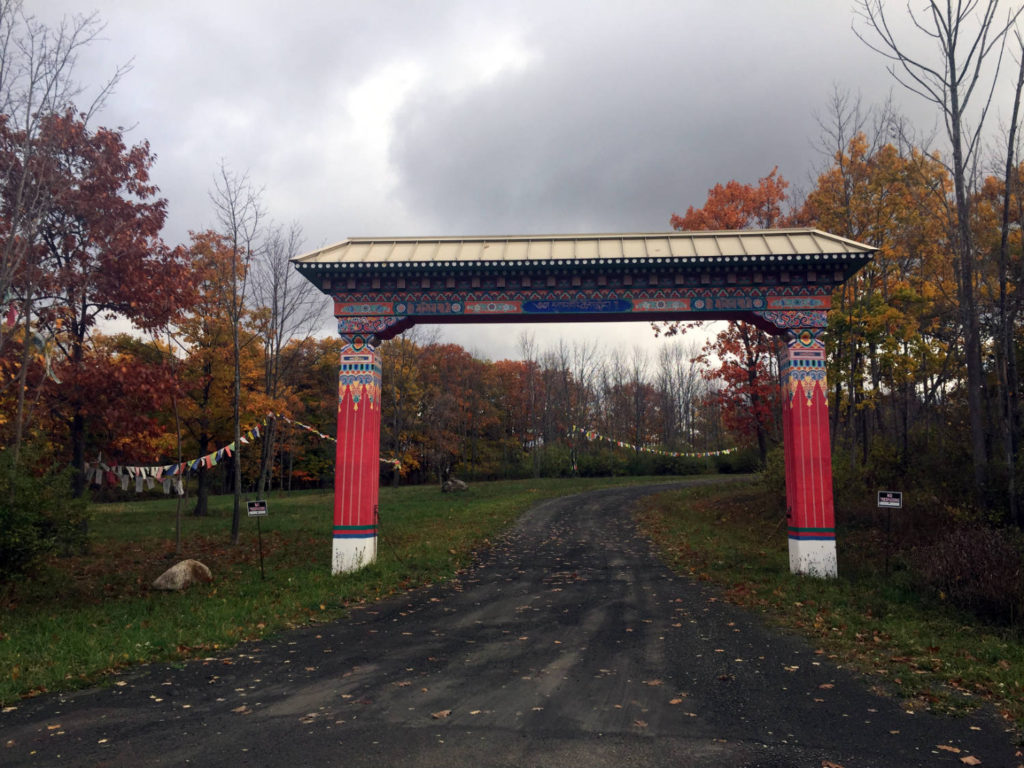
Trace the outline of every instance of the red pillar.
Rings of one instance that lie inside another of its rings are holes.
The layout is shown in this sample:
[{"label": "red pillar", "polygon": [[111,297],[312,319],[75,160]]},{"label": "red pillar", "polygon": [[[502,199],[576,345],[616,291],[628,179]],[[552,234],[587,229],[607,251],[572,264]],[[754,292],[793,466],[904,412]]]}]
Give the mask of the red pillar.
[{"label": "red pillar", "polygon": [[823,329],[797,329],[786,332],[787,347],[780,365],[783,394],[783,419],[790,563],[791,572],[834,578],[837,574],[830,444],[824,342],[820,334]]},{"label": "red pillar", "polygon": [[332,574],[353,571],[372,563],[376,559],[377,514],[379,491],[379,462],[381,389],[381,361],[377,349],[362,336],[344,336],[340,364],[332,561]]}]

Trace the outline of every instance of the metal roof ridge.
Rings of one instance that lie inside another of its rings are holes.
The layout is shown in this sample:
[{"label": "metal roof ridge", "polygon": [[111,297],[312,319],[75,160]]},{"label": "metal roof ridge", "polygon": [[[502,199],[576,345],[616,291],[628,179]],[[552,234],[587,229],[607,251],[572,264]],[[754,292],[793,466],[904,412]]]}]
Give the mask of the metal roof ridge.
[{"label": "metal roof ridge", "polygon": [[[820,246],[823,241],[840,245],[851,251],[867,254],[876,251],[877,247],[863,243],[813,227],[783,227],[766,229],[681,231],[675,230],[651,232],[550,234],[478,236],[406,237],[353,237],[293,257],[289,260],[296,263],[320,261],[332,252],[344,253],[349,247],[364,245],[391,245],[388,258],[399,244],[432,247],[434,257],[442,245],[453,244],[464,246],[471,244],[502,244],[502,259],[511,243],[570,242],[577,244],[584,241],[617,241],[619,249],[623,251],[626,241],[639,240],[645,253],[650,258],[649,241],[653,239],[676,241],[710,240],[721,255],[723,251],[719,238],[727,237],[736,239],[742,252],[749,254],[744,240],[757,238],[771,254],[779,253],[771,244],[771,240],[777,237],[788,244],[791,253],[799,250],[793,241],[794,236],[809,237],[818,247],[819,252],[826,252]],[[577,250],[574,244],[573,253]]]}]

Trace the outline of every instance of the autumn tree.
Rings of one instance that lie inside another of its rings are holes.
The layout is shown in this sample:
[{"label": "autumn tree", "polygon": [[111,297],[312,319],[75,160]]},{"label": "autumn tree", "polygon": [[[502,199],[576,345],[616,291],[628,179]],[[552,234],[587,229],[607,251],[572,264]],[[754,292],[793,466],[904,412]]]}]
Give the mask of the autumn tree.
[{"label": "autumn tree", "polygon": [[986,178],[975,200],[975,217],[979,250],[988,256],[982,265],[981,298],[988,310],[984,312],[986,336],[991,337],[995,375],[1001,394],[990,399],[992,432],[1001,438],[1004,466],[1000,480],[1006,484],[1007,516],[1024,528],[1024,501],[1022,497],[1019,456],[1023,428],[1019,405],[1020,391],[1019,361],[1024,347],[1021,325],[1024,303],[1020,288],[1024,283],[1024,241],[1021,234],[1024,221],[1024,164],[1016,164],[1006,172]]},{"label": "autumn tree", "polygon": [[[764,357],[776,348],[776,342],[766,333],[755,327],[739,327],[741,323],[730,321],[726,330],[721,332],[705,347],[700,359],[708,367],[708,376],[721,382],[723,388],[716,397],[723,403],[746,410],[745,414],[737,414],[733,423],[743,435],[755,437],[762,462],[766,457],[773,416],[774,391],[779,387],[777,366],[768,363]],[[710,190],[705,204],[700,210],[691,206],[683,216],[673,215],[671,221],[673,228],[681,231],[756,228],[763,229],[786,225],[791,215],[783,211],[788,183],[779,175],[777,167],[755,185],[731,181],[724,185],[718,184]],[[656,326],[656,331],[671,335],[685,328],[679,322]],[[752,417],[757,423],[750,426],[745,422]],[[712,363],[715,359],[722,361],[717,366]]]},{"label": "autumn tree", "polygon": [[[900,436],[902,456],[909,455],[910,418],[918,402],[932,403],[956,372],[947,362],[957,349],[956,288],[944,222],[949,179],[940,161],[918,149],[869,139],[864,133],[856,133],[835,155],[805,200],[802,215],[818,227],[879,248],[873,260],[834,292],[830,324],[829,380],[833,387],[832,439],[845,435],[850,443],[858,446],[862,465],[875,432]],[[883,409],[885,393],[892,402]]]},{"label": "autumn tree", "polygon": [[93,337],[76,372],[74,389],[59,387],[48,388],[43,401],[47,419],[55,419],[54,434],[65,434],[65,427],[60,423],[69,409],[83,412],[89,462],[101,457],[104,464],[150,464],[174,452],[174,437],[167,427],[166,411],[168,402],[177,392],[177,382],[172,369],[165,364],[170,351],[165,344],[153,343],[140,335],[123,333],[108,336],[96,333]]},{"label": "autumn tree", "polygon": [[24,306],[34,305],[38,328],[55,343],[60,355],[59,374],[64,391],[76,395],[67,399],[66,413],[75,496],[83,491],[87,417],[91,400],[85,368],[91,334],[99,318],[120,315],[142,331],[153,331],[168,325],[192,298],[192,279],[183,248],[169,249],[159,238],[166,214],[166,203],[148,178],[153,159],[147,143],[127,147],[119,131],[102,128],[90,131],[82,117],[69,113],[47,117],[40,125],[40,140],[52,149],[41,170],[52,185],[46,207],[41,211],[30,265],[21,271],[25,282],[16,282]]},{"label": "autumn tree", "polygon": [[782,207],[787,198],[786,191],[789,185],[779,174],[777,165],[768,175],[759,179],[757,185],[743,184],[733,180],[724,185],[716,184],[709,192],[704,206],[698,209],[690,206],[682,217],[674,213],[669,222],[674,229],[681,231],[749,229],[753,228],[764,229],[779,226],[785,222],[785,216]]},{"label": "autumn tree", "polygon": [[395,468],[392,475],[393,482],[397,483],[399,476],[417,471],[421,467],[422,449],[427,439],[422,430],[421,416],[424,408],[425,389],[420,369],[422,348],[411,336],[403,335],[382,343],[380,350],[382,364],[381,447],[382,455],[398,461],[401,469]]},{"label": "autumn tree", "polygon": [[501,451],[500,474],[505,477],[518,476],[531,431],[530,396],[527,382],[537,375],[531,364],[520,360],[500,360],[491,365],[490,379],[493,390],[491,399],[498,416],[501,439]]},{"label": "autumn tree", "polygon": [[857,4],[864,31],[854,29],[867,45],[890,61],[889,72],[899,84],[936,106],[945,131],[949,153],[946,163],[952,182],[952,215],[948,220],[948,235],[956,260],[956,276],[967,376],[967,400],[970,428],[970,441],[976,493],[981,497],[987,489],[987,453],[984,412],[981,322],[977,298],[977,247],[972,226],[972,194],[976,186],[985,125],[995,89],[1007,34],[1024,10],[1018,7],[1001,14],[998,0],[964,2],[929,0],[920,13],[907,6],[912,31],[923,36],[934,52],[930,57],[919,56],[913,42],[896,34],[890,13],[882,0],[860,0]]},{"label": "autumn tree", "polygon": [[451,344],[431,344],[423,349],[421,368],[424,390],[422,414],[423,426],[427,439],[425,455],[439,482],[443,482],[459,465],[471,471],[479,471],[493,461],[482,437],[491,434],[498,420],[491,401],[485,396],[486,363],[475,358],[460,346]]},{"label": "autumn tree", "polygon": [[[223,310],[232,293],[232,262],[240,258],[228,239],[212,230],[192,234],[189,254],[198,278],[198,290],[189,311],[177,324],[177,337],[184,350],[184,356],[178,369],[183,396],[181,402],[181,420],[190,438],[189,449],[196,457],[233,442],[236,405],[239,419],[249,424],[257,423],[268,410],[268,402],[262,386],[262,360],[258,334],[247,311],[240,314],[238,329],[240,354],[237,363],[224,349],[231,350],[235,327]],[[210,467],[201,464],[197,471],[198,485],[195,515],[206,515]],[[232,479],[242,473],[236,450],[230,460]]]},{"label": "autumn tree", "polygon": [[778,420],[779,402],[778,367],[779,341],[748,323],[729,323],[728,327],[705,345],[694,361],[703,366],[705,377],[717,385],[705,396],[724,407],[723,417],[726,427],[740,438],[754,439],[762,463],[766,460],[769,444],[779,439],[774,427]]},{"label": "autumn tree", "polygon": [[[10,443],[16,467],[26,422],[27,388],[32,359],[45,340],[35,327],[34,304],[36,289],[33,280],[40,274],[34,261],[38,255],[38,226],[62,182],[53,159],[59,148],[47,142],[54,134],[44,135],[44,127],[57,116],[78,111],[75,103],[83,98],[87,88],[76,80],[77,55],[94,41],[103,27],[96,15],[64,17],[54,26],[47,26],[25,11],[21,0],[7,0],[0,4],[0,301],[8,321],[0,325],[0,355],[5,367],[4,391],[13,385],[15,404]],[[89,96],[83,122],[99,110],[128,67],[121,67]],[[7,350],[7,342],[17,337],[23,342],[14,359]]]},{"label": "autumn tree", "polygon": [[[331,437],[336,437],[338,405],[338,365],[343,341],[337,335],[325,338],[315,337],[290,340],[283,351],[291,363],[283,372],[283,383],[289,392],[287,408],[294,418]],[[323,487],[332,483],[335,463],[335,443],[285,421],[276,423],[277,465],[282,489],[291,490],[293,480],[304,486]]]}]

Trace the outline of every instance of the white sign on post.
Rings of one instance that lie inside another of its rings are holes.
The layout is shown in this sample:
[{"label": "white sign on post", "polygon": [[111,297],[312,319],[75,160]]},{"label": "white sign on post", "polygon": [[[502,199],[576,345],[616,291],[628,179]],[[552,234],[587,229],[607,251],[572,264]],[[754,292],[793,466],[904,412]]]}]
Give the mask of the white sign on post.
[{"label": "white sign on post", "polygon": [[902,492],[892,491],[878,491],[878,501],[877,506],[880,508],[902,508]]},{"label": "white sign on post", "polygon": [[246,501],[248,517],[258,517],[267,516],[268,512],[267,508],[267,504],[265,500],[260,500],[256,501]]}]

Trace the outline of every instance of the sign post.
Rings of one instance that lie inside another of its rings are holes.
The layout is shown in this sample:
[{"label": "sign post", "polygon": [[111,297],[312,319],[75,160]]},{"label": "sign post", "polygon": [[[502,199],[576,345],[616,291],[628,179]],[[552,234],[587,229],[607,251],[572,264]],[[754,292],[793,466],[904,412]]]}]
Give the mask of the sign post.
[{"label": "sign post", "polygon": [[887,576],[889,572],[889,558],[891,546],[891,533],[892,509],[902,509],[902,492],[898,491],[878,491],[878,497],[877,506],[888,510],[887,522],[885,564],[885,572]]},{"label": "sign post", "polygon": [[257,521],[258,539],[258,544],[260,560],[261,580],[265,580],[264,564],[262,544],[262,539],[260,522],[261,518],[268,515],[267,503],[264,499],[254,501],[246,501],[248,517],[255,517]]}]

